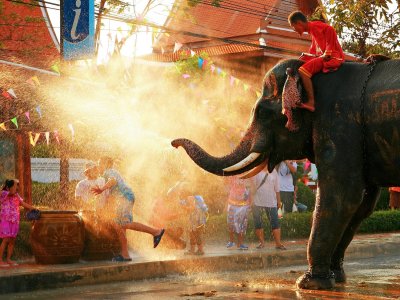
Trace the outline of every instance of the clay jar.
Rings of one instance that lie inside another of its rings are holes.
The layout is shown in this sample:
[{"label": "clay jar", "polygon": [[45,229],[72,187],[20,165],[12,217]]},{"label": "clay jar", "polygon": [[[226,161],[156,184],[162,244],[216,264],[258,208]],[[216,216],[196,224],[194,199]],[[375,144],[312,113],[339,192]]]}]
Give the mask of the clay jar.
[{"label": "clay jar", "polygon": [[33,222],[33,226],[30,236],[30,241],[32,249],[36,262],[42,264],[57,264],[74,263],[78,262],[83,250],[84,242],[84,228],[82,219],[76,211],[41,211],[41,216],[39,220]]},{"label": "clay jar", "polygon": [[120,253],[121,249],[121,245],[118,237],[118,233],[112,221],[103,217],[104,214],[93,211],[83,211],[82,216],[84,221],[85,235],[84,249],[83,251],[82,258],[89,261],[98,260],[109,260]]}]

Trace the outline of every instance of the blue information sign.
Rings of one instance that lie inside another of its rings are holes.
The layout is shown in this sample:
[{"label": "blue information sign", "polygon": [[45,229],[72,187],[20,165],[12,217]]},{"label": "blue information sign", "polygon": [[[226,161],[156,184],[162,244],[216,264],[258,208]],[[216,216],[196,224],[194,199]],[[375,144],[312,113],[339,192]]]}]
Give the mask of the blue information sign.
[{"label": "blue information sign", "polygon": [[91,58],[94,54],[94,0],[62,0],[61,5],[61,35],[62,55],[65,60],[74,60]]}]

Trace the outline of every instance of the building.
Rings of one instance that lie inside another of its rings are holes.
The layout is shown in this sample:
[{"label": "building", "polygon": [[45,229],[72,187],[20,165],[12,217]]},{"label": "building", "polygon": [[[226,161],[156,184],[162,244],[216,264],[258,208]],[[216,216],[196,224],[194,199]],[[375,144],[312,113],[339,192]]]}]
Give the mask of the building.
[{"label": "building", "polygon": [[[302,52],[307,52],[310,45],[310,38],[308,34],[304,34],[300,37],[297,33],[292,30],[287,21],[287,17],[292,11],[299,10],[307,15],[311,15],[317,7],[323,4],[318,0],[273,0],[263,1],[259,0],[253,1],[230,0],[221,2],[219,7],[212,6],[209,2],[201,2],[197,6],[189,8],[183,4],[187,1],[177,1],[165,26],[174,32],[160,34],[154,46],[154,53],[147,58],[158,61],[171,62],[178,60],[183,51],[191,50],[198,54],[204,51],[208,53],[215,64],[237,77],[245,80],[249,83],[259,85],[266,71],[276,64],[279,60],[287,58],[298,58]],[[174,52],[176,42],[182,44],[181,50]]]}]

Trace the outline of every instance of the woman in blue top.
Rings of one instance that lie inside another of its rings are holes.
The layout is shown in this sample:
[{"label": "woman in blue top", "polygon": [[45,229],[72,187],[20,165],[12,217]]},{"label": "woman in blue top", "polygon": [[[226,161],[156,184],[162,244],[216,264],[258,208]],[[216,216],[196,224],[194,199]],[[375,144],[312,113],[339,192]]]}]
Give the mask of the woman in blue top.
[{"label": "woman in blue top", "polygon": [[116,199],[117,203],[115,223],[117,224],[119,228],[118,232],[121,245],[121,255],[116,256],[113,260],[120,261],[131,261],[129,255],[126,234],[127,229],[148,233],[153,235],[153,247],[156,248],[160,241],[164,233],[164,229],[159,229],[153,228],[138,222],[133,222],[133,216],[132,214],[135,197],[133,191],[125,182],[117,170],[113,169],[113,159],[106,156],[99,159],[99,171],[104,177],[106,182],[103,187],[97,187],[92,189],[93,193],[97,195],[100,194],[106,190],[109,190],[110,196]]}]

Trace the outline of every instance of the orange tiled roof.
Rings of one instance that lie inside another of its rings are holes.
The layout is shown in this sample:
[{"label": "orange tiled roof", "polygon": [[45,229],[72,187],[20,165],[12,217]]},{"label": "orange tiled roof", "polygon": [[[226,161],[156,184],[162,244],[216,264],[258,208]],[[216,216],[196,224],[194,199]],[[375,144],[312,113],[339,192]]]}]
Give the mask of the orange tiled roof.
[{"label": "orange tiled roof", "polygon": [[[257,40],[261,36],[259,31],[267,26],[273,26],[280,31],[279,27],[285,30],[291,29],[286,19],[290,12],[296,10],[301,10],[307,14],[314,10],[316,6],[320,4],[320,0],[269,0],[265,1],[257,0],[252,1],[234,0],[227,0],[222,2],[220,7],[216,7],[209,5],[209,1],[204,1],[196,6],[189,9],[184,19],[181,17],[182,5],[177,7],[175,11],[165,25],[168,28],[178,31],[183,31],[192,32],[212,37],[247,40],[248,39]],[[162,34],[154,45],[155,52],[161,52],[161,48],[167,51],[163,54],[153,54],[158,61],[176,61],[179,57],[179,53],[171,53],[176,42],[186,45],[195,51],[200,50],[205,50],[212,55],[219,55],[233,53],[252,51],[253,50],[245,50],[247,46],[241,45],[228,45],[216,47],[214,41],[210,38],[205,38],[196,37],[180,34]],[[267,42],[268,46],[297,51],[296,46],[283,42]],[[308,39],[306,37],[299,39]]]},{"label": "orange tiled roof", "polygon": [[[252,45],[230,44],[222,44],[222,45],[206,47],[193,49],[196,54],[199,54],[206,51],[209,56],[217,56],[227,54],[239,53],[255,51],[263,51],[258,45],[250,46]],[[145,58],[147,59],[163,62],[178,61],[182,54],[189,50],[179,50],[174,53],[170,52],[171,53],[153,53]],[[190,52],[186,54],[190,55]]]},{"label": "orange tiled roof", "polygon": [[[260,26],[261,15],[257,15],[259,10],[263,10],[260,6],[271,8],[277,0],[260,1],[260,0],[253,1],[233,0],[221,2],[221,7],[215,7],[211,5],[200,3],[196,6],[189,9],[184,17],[178,7],[178,13],[174,13],[172,17],[167,22],[165,26],[174,30],[182,30],[222,38],[234,37],[255,34]],[[169,36],[163,35],[158,42],[160,46],[172,45],[177,41],[181,43],[192,43],[208,39],[194,37],[183,35],[177,36],[173,35]],[[247,7],[253,6],[257,7],[257,12],[249,10]],[[204,1],[206,3],[210,1]]]}]

